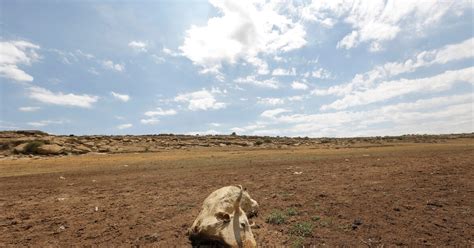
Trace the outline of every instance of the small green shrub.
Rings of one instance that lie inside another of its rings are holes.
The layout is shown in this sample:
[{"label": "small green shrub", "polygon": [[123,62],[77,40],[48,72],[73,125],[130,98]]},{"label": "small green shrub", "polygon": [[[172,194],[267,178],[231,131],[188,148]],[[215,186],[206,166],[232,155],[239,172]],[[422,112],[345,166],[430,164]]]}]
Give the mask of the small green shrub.
[{"label": "small green shrub", "polygon": [[39,141],[31,141],[24,147],[23,152],[23,153],[30,154],[37,154],[37,152],[38,148],[44,144],[43,142]]},{"label": "small green shrub", "polygon": [[255,145],[262,145],[263,143],[263,141],[261,140],[257,140],[256,142],[255,140]]},{"label": "small green shrub", "polygon": [[277,210],[275,210],[271,212],[270,215],[267,216],[266,221],[267,223],[279,225],[285,223],[286,221],[287,216],[282,212]]},{"label": "small green shrub", "polygon": [[304,238],[300,237],[296,237],[292,243],[291,246],[291,248],[300,248],[304,247]]},{"label": "small green shrub", "polygon": [[332,225],[332,219],[329,217],[322,219],[319,221],[319,226],[324,227],[328,227]]},{"label": "small green shrub", "polygon": [[314,221],[318,221],[322,218],[320,216],[316,215],[311,218],[313,222]]},{"label": "small green shrub", "polygon": [[290,233],[294,235],[303,237],[307,237],[311,236],[313,229],[313,224],[309,222],[300,222],[293,225],[290,231]]},{"label": "small green shrub", "polygon": [[269,138],[267,138],[263,140],[265,141],[263,142],[268,143],[272,143],[272,140]]},{"label": "small green shrub", "polygon": [[298,212],[296,208],[288,208],[286,212],[287,215],[290,216],[294,216],[298,215]]}]

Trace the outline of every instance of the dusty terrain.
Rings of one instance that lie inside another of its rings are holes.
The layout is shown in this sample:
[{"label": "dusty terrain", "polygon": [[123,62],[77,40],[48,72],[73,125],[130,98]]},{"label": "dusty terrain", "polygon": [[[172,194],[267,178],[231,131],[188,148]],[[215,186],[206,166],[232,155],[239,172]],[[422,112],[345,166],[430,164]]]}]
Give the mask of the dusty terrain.
[{"label": "dusty terrain", "polygon": [[[198,212],[204,198],[215,189],[225,185],[242,184],[262,207],[259,216],[254,219],[259,228],[252,230],[260,246],[284,245],[289,246],[313,245],[374,247],[381,246],[474,246],[474,140],[472,135],[442,136],[417,136],[363,139],[293,139],[285,138],[266,140],[261,137],[222,136],[218,137],[171,136],[115,137],[99,138],[62,136],[58,145],[64,147],[72,140],[84,143],[89,142],[91,151],[81,155],[66,151],[54,156],[39,156],[35,154],[15,154],[13,148],[26,140],[47,139],[54,144],[57,136],[33,135],[4,134],[2,140],[2,157],[0,161],[0,246],[125,246],[188,247],[189,243],[185,234]],[[112,148],[99,154],[100,143],[105,143]],[[136,152],[133,147],[143,147],[141,141],[149,145]],[[279,216],[280,224],[269,216]]]}]

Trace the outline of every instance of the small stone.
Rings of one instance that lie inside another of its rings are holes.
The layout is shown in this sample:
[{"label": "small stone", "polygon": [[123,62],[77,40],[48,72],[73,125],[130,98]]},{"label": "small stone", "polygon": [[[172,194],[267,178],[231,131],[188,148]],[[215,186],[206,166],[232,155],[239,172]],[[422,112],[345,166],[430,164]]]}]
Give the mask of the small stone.
[{"label": "small stone", "polygon": [[362,225],[363,223],[364,222],[360,219],[358,218],[354,220],[353,223],[353,224],[358,225]]}]

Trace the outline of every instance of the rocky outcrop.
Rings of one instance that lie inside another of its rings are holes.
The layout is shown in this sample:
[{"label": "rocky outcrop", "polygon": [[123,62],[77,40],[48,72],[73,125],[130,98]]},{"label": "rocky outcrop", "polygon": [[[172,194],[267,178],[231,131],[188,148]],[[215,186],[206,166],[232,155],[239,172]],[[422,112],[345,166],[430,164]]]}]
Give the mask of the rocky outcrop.
[{"label": "rocky outcrop", "polygon": [[232,149],[299,149],[299,147],[313,147],[318,149],[355,147],[364,148],[388,145],[399,142],[421,142],[426,143],[443,142],[455,138],[474,138],[474,133],[445,135],[412,135],[377,137],[345,138],[324,138],[290,137],[250,136],[228,135],[180,135],[166,134],[134,136],[130,135],[118,136],[98,136],[50,135],[44,132],[31,130],[33,131],[0,131],[0,155],[9,156],[14,154],[18,156],[35,155],[85,154],[90,152],[113,153],[153,152],[176,149],[221,149],[225,150]]},{"label": "rocky outcrop", "polygon": [[55,144],[47,144],[39,146],[36,150],[36,153],[40,155],[57,155],[64,154],[65,152],[65,148],[62,146]]},{"label": "rocky outcrop", "polygon": [[25,153],[25,148],[27,145],[27,143],[23,143],[21,144],[20,144],[14,147],[13,149],[14,153],[21,154],[21,153]]}]

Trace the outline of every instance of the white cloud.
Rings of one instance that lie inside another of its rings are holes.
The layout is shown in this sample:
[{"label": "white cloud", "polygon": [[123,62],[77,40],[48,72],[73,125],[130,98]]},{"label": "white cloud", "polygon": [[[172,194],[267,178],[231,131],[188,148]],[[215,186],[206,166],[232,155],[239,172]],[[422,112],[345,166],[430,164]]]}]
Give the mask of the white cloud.
[{"label": "white cloud", "polygon": [[298,96],[294,96],[288,97],[288,101],[292,102],[295,101],[302,101],[307,97],[303,95],[296,95]]},{"label": "white cloud", "polygon": [[308,89],[308,85],[304,83],[296,81],[293,81],[293,83],[291,85],[292,88],[296,90],[304,90]]},{"label": "white cloud", "polygon": [[119,100],[123,102],[128,102],[130,99],[129,95],[124,94],[120,94],[112,91],[111,94],[114,98]]},{"label": "white cloud", "polygon": [[60,58],[61,62],[68,65],[78,62],[82,59],[85,59],[90,60],[96,58],[94,55],[84,52],[80,49],[76,49],[76,50],[71,52],[69,51],[65,51],[57,49],[46,49],[46,51],[52,52],[57,54]]},{"label": "white cloud", "polygon": [[291,68],[291,70],[287,70],[282,68],[277,68],[273,70],[272,75],[275,76],[295,76],[296,74],[296,70],[295,68]]},{"label": "white cloud", "polygon": [[471,38],[459,43],[446,45],[440,48],[427,51],[422,51],[414,55],[410,58],[402,62],[389,62],[376,67],[369,71],[361,74],[356,74],[352,80],[349,83],[333,86],[326,89],[315,89],[312,93],[316,95],[346,95],[357,90],[363,90],[373,86],[377,81],[390,78],[405,73],[413,72],[419,68],[427,67],[436,64],[444,64],[455,61],[474,57],[474,38]]},{"label": "white cloud", "polygon": [[17,81],[22,81],[29,82],[33,81],[33,77],[17,67],[20,65],[26,65],[28,66],[39,59],[39,55],[35,52],[40,48],[38,45],[25,41],[4,41],[0,43],[0,77],[5,77]]},{"label": "white cloud", "polygon": [[160,122],[159,119],[158,119],[154,117],[150,117],[152,118],[145,119],[141,119],[140,121],[142,124],[149,125],[154,125],[159,123]]},{"label": "white cloud", "polygon": [[97,75],[99,75],[99,72],[95,69],[97,68],[92,67],[87,70],[87,71],[92,74]]},{"label": "white cloud", "polygon": [[27,124],[34,127],[42,127],[47,126],[52,124],[59,125],[63,124],[69,121],[59,120],[41,120],[43,121],[32,122],[28,122]]},{"label": "white cloud", "polygon": [[221,67],[220,65],[216,65],[216,66],[204,68],[198,72],[201,74],[211,74],[215,75],[216,79],[221,82],[223,82],[225,81],[225,77],[223,73],[220,72]]},{"label": "white cloud", "polygon": [[17,110],[24,112],[34,112],[40,109],[40,107],[26,106],[25,107],[21,107]]},{"label": "white cloud", "polygon": [[166,60],[164,57],[156,55],[157,54],[155,54],[151,55],[151,56],[153,60],[156,64],[161,64],[167,61]]},{"label": "white cloud", "polygon": [[253,135],[274,134],[293,136],[310,136],[314,137],[335,136],[342,137],[386,135],[397,135],[413,133],[451,133],[470,132],[474,131],[472,115],[473,106],[472,95],[468,94],[450,95],[418,100],[414,102],[404,102],[362,111],[341,111],[328,113],[306,114],[286,114],[290,110],[279,108],[265,111],[260,115],[265,121],[265,129],[256,129],[246,132]]},{"label": "white cloud", "polygon": [[[433,59],[426,62],[426,64],[444,64],[453,61],[470,58],[474,57],[474,52],[473,54],[474,46],[474,38],[471,38],[456,44],[450,44],[445,46],[440,49],[427,52],[428,56],[431,55],[433,56]],[[420,54],[419,56],[421,56],[421,52]]]},{"label": "white cloud", "polygon": [[259,98],[257,102],[259,104],[270,106],[281,105],[285,103],[285,100],[280,98]]},{"label": "white cloud", "polygon": [[387,63],[382,67],[378,67],[374,70],[378,70],[380,75],[387,77],[393,76],[408,72],[412,72],[419,68],[426,67],[436,64],[445,64],[450,62],[474,57],[474,38],[470,38],[462,42],[454,44],[450,44],[438,49],[420,52],[411,58],[403,62],[397,62]]},{"label": "white cloud", "polygon": [[186,135],[217,135],[222,134],[222,132],[212,129],[204,131],[195,131],[187,132]]},{"label": "white cloud", "polygon": [[215,110],[225,108],[226,104],[222,102],[218,102],[215,98],[214,94],[206,89],[204,89],[195,92],[180,94],[173,99],[178,102],[183,102],[188,104],[188,109],[192,111],[203,110]]},{"label": "white cloud", "polygon": [[258,80],[257,81],[256,76],[252,75],[244,78],[243,77],[235,79],[234,81],[235,83],[244,84],[250,84],[259,87],[267,88],[276,89],[280,88],[280,84],[273,78],[268,79],[264,80]]},{"label": "white cloud", "polygon": [[320,68],[311,72],[311,76],[314,78],[323,79],[327,79],[331,77],[331,73],[327,70],[323,68]]},{"label": "white cloud", "polygon": [[119,64],[112,62],[114,61],[108,60],[104,60],[102,63],[104,67],[108,69],[117,71],[121,72],[125,70],[125,65],[123,64]]},{"label": "white cloud", "polygon": [[247,59],[248,62],[257,68],[257,74],[261,75],[265,75],[269,74],[269,71],[267,62],[259,58],[255,57],[251,57]]},{"label": "white cloud", "polygon": [[383,49],[382,42],[392,40],[402,33],[420,35],[426,29],[432,25],[439,22],[444,16],[451,14],[457,15],[464,10],[472,7],[470,1],[411,1],[407,2],[397,1],[376,0],[368,1],[344,0],[328,0],[324,1],[314,0],[309,5],[301,8],[301,14],[304,19],[317,22],[325,26],[331,27],[341,19],[352,27],[352,31],[339,41],[337,47],[348,49],[356,47],[362,43],[369,43],[369,49],[372,51],[379,51]]},{"label": "white cloud", "polygon": [[282,108],[278,108],[276,109],[267,110],[263,112],[262,112],[260,116],[262,117],[269,118],[273,118],[280,114],[287,112],[290,112],[290,110]]},{"label": "white cloud", "polygon": [[127,129],[133,127],[133,124],[127,123],[129,124],[122,124],[117,126],[117,129],[122,130]]},{"label": "white cloud", "polygon": [[157,110],[152,111],[148,111],[143,114],[149,117],[160,116],[168,116],[175,115],[178,113],[174,109],[164,110],[160,108],[155,109]]},{"label": "white cloud", "polygon": [[59,105],[80,107],[84,108],[88,108],[92,107],[93,103],[98,101],[99,97],[90,95],[78,95],[70,93],[69,94],[65,94],[61,92],[55,93],[43,88],[39,87],[30,87],[28,94],[30,98],[37,100],[44,103]]},{"label": "white cloud", "polygon": [[155,117],[160,116],[170,116],[175,115],[178,113],[174,109],[164,110],[160,108],[156,108],[156,110],[152,111],[148,111],[143,114],[149,118],[139,120],[141,123],[147,125],[154,125],[159,123],[161,121],[157,118]]},{"label": "white cloud", "polygon": [[386,81],[379,84],[373,88],[354,92],[345,96],[341,99],[337,100],[330,104],[324,105],[320,108],[323,110],[334,109],[344,109],[350,107],[369,104],[386,100],[403,95],[414,93],[422,93],[439,92],[450,89],[455,83],[464,82],[474,84],[474,67],[469,67],[460,70],[448,71],[431,77],[416,79],[403,79],[392,81]]},{"label": "white cloud", "polygon": [[265,64],[258,58],[259,54],[275,54],[281,52],[285,52],[300,48],[306,44],[305,37],[306,33],[302,24],[298,22],[294,22],[291,18],[277,12],[285,7],[284,3],[275,3],[244,1],[233,1],[229,0],[223,1],[211,0],[210,3],[219,10],[221,16],[210,18],[205,26],[192,26],[186,32],[184,42],[180,48],[183,54],[195,64],[207,68],[219,68],[222,62],[226,62],[232,64],[242,60],[246,61],[260,69],[258,74],[264,74],[268,73],[265,69]]},{"label": "white cloud", "polygon": [[233,132],[240,133],[242,134],[243,132],[244,134],[247,133],[260,129],[265,128],[265,125],[257,122],[256,124],[248,125],[241,127],[236,127],[229,129]]},{"label": "white cloud", "polygon": [[177,57],[181,55],[180,54],[176,52],[171,50],[171,49],[164,47],[162,48],[162,52],[168,55],[173,57]]},{"label": "white cloud", "polygon": [[148,44],[146,42],[138,41],[132,41],[127,45],[136,51],[141,52],[147,52],[147,48]]},{"label": "white cloud", "polygon": [[75,53],[77,54],[75,55],[81,56],[87,59],[91,59],[95,58],[95,56],[91,54],[83,52],[82,50],[78,49],[77,49]]}]

